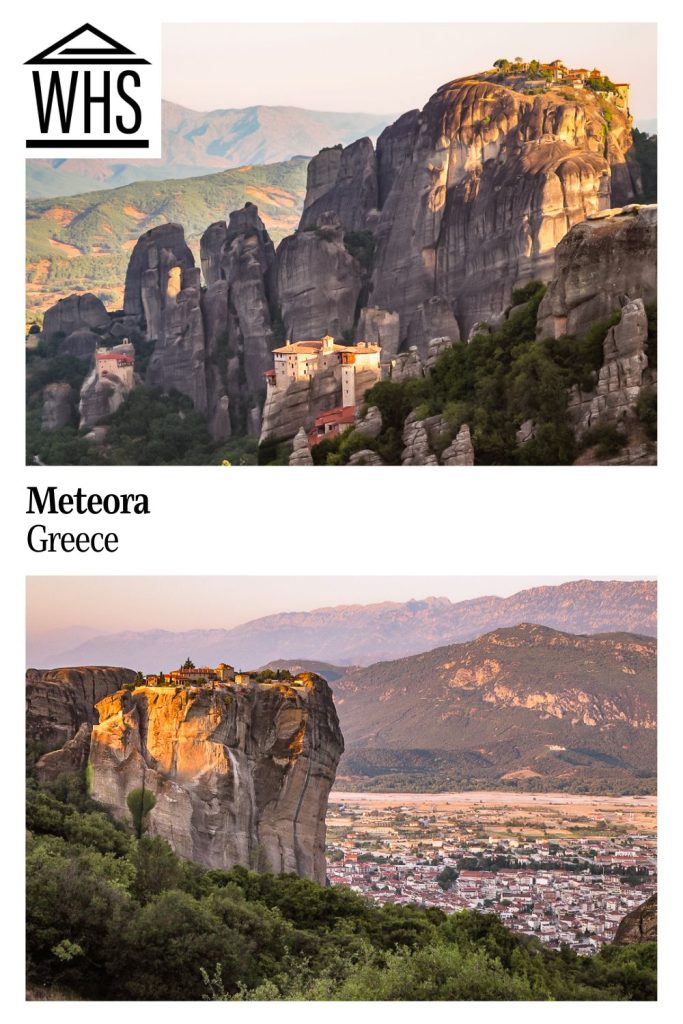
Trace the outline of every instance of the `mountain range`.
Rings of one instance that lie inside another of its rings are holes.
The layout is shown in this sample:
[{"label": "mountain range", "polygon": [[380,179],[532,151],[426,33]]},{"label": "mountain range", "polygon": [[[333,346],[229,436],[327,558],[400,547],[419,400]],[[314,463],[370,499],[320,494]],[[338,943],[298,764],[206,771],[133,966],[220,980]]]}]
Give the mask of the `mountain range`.
[{"label": "mountain range", "polygon": [[48,198],[125,185],[133,182],[192,177],[249,164],[266,164],[283,162],[300,155],[312,156],[324,147],[350,143],[363,136],[374,138],[393,120],[395,115],[318,111],[286,106],[256,106],[240,109],[220,109],[207,112],[198,112],[164,100],[162,104],[162,158],[157,160],[110,161],[97,159],[27,160],[27,197],[32,198]]},{"label": "mountain range", "polygon": [[355,785],[363,789],[498,788],[507,785],[523,788],[645,792],[653,790],[656,771],[656,640],[623,632],[581,637],[525,622],[516,627],[494,630],[469,643],[445,646],[413,657],[353,669],[332,684],[347,751],[338,773],[339,788]]},{"label": "mountain range", "polygon": [[124,664],[148,673],[175,668],[189,655],[196,664],[216,664],[224,660],[240,668],[257,667],[275,659],[299,663],[313,660],[334,665],[362,665],[409,656],[448,644],[466,642],[492,630],[526,621],[576,634],[592,634],[623,631],[652,636],[656,635],[656,583],[652,581],[581,581],[531,588],[505,598],[489,595],[455,603],[444,597],[366,605],[346,605],[270,615],[227,629],[175,631],[161,629],[125,631],[86,637],[78,644],[72,636],[60,651],[51,635],[45,648],[40,635],[29,637],[28,662],[33,668],[53,665]]}]

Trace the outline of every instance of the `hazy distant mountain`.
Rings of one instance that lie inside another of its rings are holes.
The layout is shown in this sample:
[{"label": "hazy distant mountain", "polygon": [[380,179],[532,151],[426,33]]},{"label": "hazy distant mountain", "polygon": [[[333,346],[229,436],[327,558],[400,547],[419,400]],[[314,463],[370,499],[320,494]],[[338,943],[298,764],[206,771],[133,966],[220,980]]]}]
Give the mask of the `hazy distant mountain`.
[{"label": "hazy distant mountain", "polygon": [[535,625],[524,624],[494,631],[468,643],[448,646],[415,656],[352,670],[332,685],[347,752],[338,772],[338,785],[343,789],[350,776],[367,789],[479,786],[505,783],[524,787],[570,788],[577,792],[583,786],[644,791],[653,788],[656,770],[656,640],[623,632],[581,637]]},{"label": "hazy distant mountain", "polygon": [[198,261],[200,236],[213,221],[228,220],[231,211],[242,208],[246,202],[255,203],[272,239],[276,242],[296,229],[303,205],[308,159],[301,157],[280,163],[241,167],[197,177],[156,181],[142,181],[120,187],[53,199],[29,200],[26,209],[26,297],[28,312],[41,311],[73,291],[75,281],[81,281],[112,310],[121,307],[127,266],[134,243],[144,232],[161,224],[175,221],[183,225],[186,238]]},{"label": "hazy distant mountain", "polygon": [[29,664],[33,667],[86,664],[125,664],[147,672],[172,669],[189,655],[195,663],[214,664],[225,661],[241,668],[257,667],[273,660],[314,660],[336,665],[365,665],[382,660],[391,660],[477,637],[491,630],[524,622],[532,622],[578,634],[624,631],[656,635],[656,584],[652,582],[595,581],[585,580],[530,589],[506,598],[490,596],[454,603],[446,598],[433,597],[401,603],[337,606],[299,612],[285,612],[260,618],[233,628],[173,632],[165,630],[129,631],[94,637],[47,657],[39,636],[29,641]]},{"label": "hazy distant mountain", "polygon": [[27,196],[31,198],[64,196],[104,188],[111,188],[137,181],[189,177],[246,165],[282,162],[298,155],[313,156],[322,148],[340,143],[346,145],[364,136],[374,138],[394,119],[394,115],[314,111],[293,107],[264,106],[198,112],[163,100],[162,105],[162,160],[109,161],[99,159],[27,160]]}]

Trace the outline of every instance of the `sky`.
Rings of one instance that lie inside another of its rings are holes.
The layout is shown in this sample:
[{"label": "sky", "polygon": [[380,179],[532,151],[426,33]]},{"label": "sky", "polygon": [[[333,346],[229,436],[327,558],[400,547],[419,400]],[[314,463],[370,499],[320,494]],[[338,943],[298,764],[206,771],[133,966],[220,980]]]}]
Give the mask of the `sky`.
[{"label": "sky", "polygon": [[[32,637],[58,630],[90,628],[97,633],[154,629],[179,630],[229,628],[252,619],[279,612],[302,611],[333,605],[421,599],[430,596],[449,597],[453,602],[488,595],[505,597],[530,587],[553,585],[584,577],[558,576],[484,576],[480,577],[426,576],[368,577],[359,576],[233,577],[213,576],[81,577],[27,577],[27,634]],[[591,579],[632,578],[591,576]]]},{"label": "sky", "polygon": [[398,114],[422,106],[440,85],[455,78],[489,68],[498,57],[550,60],[561,58],[568,66],[600,68],[616,82],[631,82],[631,110],[636,122],[656,118],[656,27],[654,23],[364,24],[247,24],[201,24],[166,24],[163,28],[163,97],[198,111],[259,105],[297,106],[317,110]]}]

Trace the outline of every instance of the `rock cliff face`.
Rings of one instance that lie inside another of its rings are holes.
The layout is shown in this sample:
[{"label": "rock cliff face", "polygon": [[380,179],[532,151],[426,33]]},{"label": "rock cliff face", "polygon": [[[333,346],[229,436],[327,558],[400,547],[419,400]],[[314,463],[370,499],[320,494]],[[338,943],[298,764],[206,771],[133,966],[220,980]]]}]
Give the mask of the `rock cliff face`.
[{"label": "rock cliff face", "polygon": [[46,385],[43,391],[43,397],[41,420],[41,430],[46,431],[57,430],[71,422],[73,411],[73,392],[71,386],[65,382],[58,382]]},{"label": "rock cliff face", "polygon": [[278,248],[277,273],[277,291],[287,336],[295,340],[320,338],[326,334],[339,338],[354,325],[358,300],[362,285],[361,267],[344,245],[344,228],[337,213],[321,213],[313,225],[283,240]]},{"label": "rock cliff face", "polygon": [[145,232],[138,240],[132,252],[126,275],[124,295],[124,312],[135,317],[145,317],[147,339],[159,338],[161,329],[160,318],[168,291],[167,284],[170,272],[176,267],[182,271],[194,267],[194,257],[186,243],[182,226],[174,223],[167,223]]},{"label": "rock cliff face", "polygon": [[206,353],[204,328],[200,303],[200,270],[194,267],[184,268],[176,265],[168,269],[166,279],[161,275],[159,284],[154,270],[146,272],[142,288],[143,299],[147,313],[148,337],[155,339],[155,346],[147,369],[147,383],[152,387],[159,387],[165,392],[176,390],[188,396],[198,411],[207,413],[207,390],[205,364]]},{"label": "rock cliff face", "polygon": [[206,342],[208,397],[214,436],[225,436],[216,420],[217,415],[222,417],[229,409],[231,431],[240,432],[258,432],[265,388],[264,374],[272,365],[272,350],[275,344],[270,313],[275,303],[275,282],[274,275],[275,249],[255,206],[248,202],[243,209],[230,214],[229,223],[220,222],[210,226],[201,238],[201,262],[207,289],[202,298]]},{"label": "rock cliff face", "polygon": [[264,374],[269,367],[274,342],[270,311],[274,301],[274,247],[254,205],[248,202],[244,209],[231,213],[229,221],[212,224],[201,238],[201,261],[206,287],[203,291],[200,270],[185,242],[182,226],[168,223],[143,234],[133,251],[126,279],[124,314],[137,318],[148,339],[156,342],[147,371],[147,384],[167,392],[174,389],[188,396],[197,410],[207,416],[212,437],[218,440],[236,433],[258,433],[265,387]]},{"label": "rock cliff face", "polygon": [[633,910],[623,918],[619,925],[613,942],[618,945],[626,945],[635,943],[657,941],[657,894],[655,893],[640,906]]},{"label": "rock cliff face", "polygon": [[130,669],[107,667],[79,667],[46,670],[28,669],[26,675],[26,728],[28,738],[45,745],[57,746],[73,739],[81,726],[85,724],[89,727],[99,720],[95,705],[105,697],[117,691],[126,682],[131,682],[136,674]]},{"label": "rock cliff face", "polygon": [[462,466],[474,464],[474,452],[468,424],[462,424],[458,431],[454,431],[442,416],[436,415],[420,421],[413,412],[406,418],[403,431],[403,440],[404,448],[401,454],[401,465],[441,465]]},{"label": "rock cliff face", "polygon": [[368,138],[362,138],[343,149],[341,145],[323,151],[308,164],[306,197],[299,230],[317,226],[320,216],[332,209],[347,230],[357,230],[366,228],[370,214],[378,207],[378,187],[377,168],[373,146]]},{"label": "rock cliff face", "polygon": [[623,295],[648,303],[656,298],[657,252],[657,206],[630,206],[612,209],[590,217],[570,231],[556,248],[553,278],[539,308],[538,317],[538,331],[540,338],[579,334],[595,321],[608,316],[620,306]]},{"label": "rock cliff face", "polygon": [[[539,95],[530,95],[527,82],[500,80],[492,72],[453,81],[440,88],[421,111],[408,112],[379,136],[375,154],[367,139],[348,148],[322,151],[309,165],[307,195],[301,228],[319,226],[321,215],[334,214],[345,230],[371,230],[376,244],[369,295],[373,308],[399,318],[399,345],[416,344],[422,351],[436,334],[452,337],[466,336],[476,320],[491,320],[506,309],[513,288],[530,280],[551,277],[554,248],[573,225],[613,204],[631,203],[640,193],[639,171],[628,155],[632,145],[629,112],[610,98],[585,90],[551,87]],[[310,262],[306,272],[307,288],[331,291],[328,266],[318,274]],[[304,231],[283,243],[283,256],[303,264]],[[431,301],[439,310],[439,327],[430,324],[424,313]],[[299,305],[296,319],[304,318]]]},{"label": "rock cliff face", "polygon": [[569,420],[579,441],[594,425],[619,426],[627,430],[635,418],[637,405],[644,384],[654,386],[653,374],[648,371],[647,342],[648,334],[648,322],[642,299],[625,302],[622,309],[620,322],[608,330],[603,345],[604,362],[599,372],[596,390],[591,394],[585,394],[575,387],[570,394],[568,409]]},{"label": "rock cliff face", "polygon": [[157,801],[148,816],[148,833],[164,837],[178,854],[210,867],[228,868],[238,863],[259,871],[291,872],[323,882],[325,877],[324,841],[327,799],[344,745],[329,687],[320,677],[304,673],[290,684],[278,683],[225,686],[217,690],[143,687],[104,698],[98,705],[100,723],[93,728],[91,745],[92,795],[118,817],[130,820],[126,799],[130,790],[144,786]]}]

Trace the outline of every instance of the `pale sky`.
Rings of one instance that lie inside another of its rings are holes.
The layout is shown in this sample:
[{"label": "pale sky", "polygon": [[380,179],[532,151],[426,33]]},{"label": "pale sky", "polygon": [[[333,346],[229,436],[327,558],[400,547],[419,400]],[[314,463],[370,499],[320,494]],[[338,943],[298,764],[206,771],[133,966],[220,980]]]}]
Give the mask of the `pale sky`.
[{"label": "pale sky", "polygon": [[615,82],[631,82],[631,110],[636,121],[656,117],[656,24],[648,23],[343,24],[164,24],[163,29],[163,98],[200,111],[261,105],[297,106],[317,110],[398,114],[424,105],[439,86],[455,78],[489,68],[497,57],[537,59],[548,62],[559,57],[570,67],[599,67]]},{"label": "pale sky", "polygon": [[[158,628],[172,630],[227,628],[272,613],[309,610],[323,606],[423,599],[428,596],[444,596],[456,601],[487,595],[505,597],[531,587],[552,585],[587,577],[549,576],[485,576],[480,577],[422,576],[370,577],[355,576],[237,577],[171,577],[70,577],[27,577],[27,632],[32,635],[73,627],[90,627],[101,633]],[[632,579],[636,577],[591,577],[593,579]]]}]

